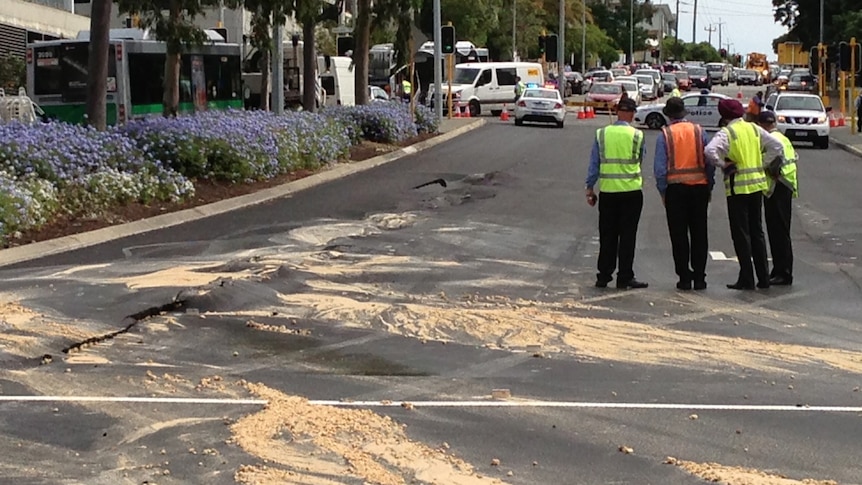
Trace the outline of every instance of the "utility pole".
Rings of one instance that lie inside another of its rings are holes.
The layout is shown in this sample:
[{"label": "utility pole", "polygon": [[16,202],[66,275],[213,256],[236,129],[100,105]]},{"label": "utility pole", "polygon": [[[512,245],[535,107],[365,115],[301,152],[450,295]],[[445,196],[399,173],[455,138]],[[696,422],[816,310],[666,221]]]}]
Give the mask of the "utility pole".
[{"label": "utility pole", "polygon": [[513,12],[512,35],[512,60],[517,62],[517,47],[516,42],[517,20],[517,0],[513,0]]},{"label": "utility pole", "polygon": [[582,0],[582,45],[581,54],[582,58],[581,67],[581,73],[586,74],[586,15],[586,0]]},{"label": "utility pole", "polygon": [[709,27],[704,27],[704,30],[708,32],[708,42],[711,46],[712,32],[713,32],[717,30],[718,29],[711,24],[710,25]]},{"label": "utility pole", "polygon": [[697,22],[697,0],[694,0],[693,10],[693,14],[692,37],[692,44],[696,44]]},{"label": "utility pole", "polygon": [[680,0],[676,0],[676,8],[674,22],[674,36],[675,44],[678,43],[678,36],[679,18],[679,14]]},{"label": "utility pole", "polygon": [[[433,0],[433,7],[434,46],[434,84],[435,82],[434,100],[435,114],[438,120],[442,120],[443,107],[442,82],[442,38],[441,31],[442,27],[441,8],[441,4],[440,0]],[[450,109],[449,113],[450,117],[452,113]],[[451,92],[449,96],[451,99]]]},{"label": "utility pole", "polygon": [[634,62],[633,37],[633,28],[634,30],[633,22],[634,0],[631,0],[630,5],[630,35],[629,56],[628,63],[630,64]]},{"label": "utility pole", "polygon": [[557,83],[560,93],[561,99],[565,99],[565,85],[566,85],[564,72],[565,60],[565,53],[564,48],[565,44],[564,40],[565,36],[565,0],[559,0],[559,26],[557,52]]},{"label": "utility pole", "polygon": [[824,0],[820,0],[819,9],[820,18],[819,19],[819,42],[821,45],[824,41]]},{"label": "utility pole", "polygon": [[718,29],[718,35],[719,49],[721,49],[722,45],[722,27],[725,23],[721,21],[721,18],[718,18],[719,22],[717,23]]}]

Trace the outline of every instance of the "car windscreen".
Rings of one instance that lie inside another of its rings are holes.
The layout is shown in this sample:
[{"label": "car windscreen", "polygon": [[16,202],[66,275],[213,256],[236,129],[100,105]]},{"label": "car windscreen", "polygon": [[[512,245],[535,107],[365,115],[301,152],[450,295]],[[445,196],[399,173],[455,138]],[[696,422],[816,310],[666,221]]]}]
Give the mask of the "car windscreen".
[{"label": "car windscreen", "polygon": [[622,92],[622,87],[618,85],[610,84],[596,84],[591,87],[590,92],[592,94],[618,94]]},{"label": "car windscreen", "polygon": [[650,85],[654,84],[654,80],[651,76],[643,75],[638,75],[636,77],[639,83],[644,84]]},{"label": "car windscreen", "polygon": [[755,71],[751,70],[745,70],[740,73],[741,74],[747,76],[757,76],[757,74]]},{"label": "car windscreen", "polygon": [[689,74],[686,72],[676,72],[674,74],[677,79],[687,79],[689,78]]},{"label": "car windscreen", "polygon": [[676,76],[673,74],[662,74],[662,78],[665,80],[671,81],[675,81],[676,80]]},{"label": "car windscreen", "polygon": [[689,68],[687,73],[691,76],[703,76],[707,74],[707,70],[704,68]]},{"label": "car windscreen", "polygon": [[706,67],[707,70],[711,72],[718,71],[720,71],[724,69],[724,65],[718,64],[708,64]]},{"label": "car windscreen", "polygon": [[636,83],[632,82],[620,82],[622,83],[618,83],[625,89],[628,91],[637,91],[638,87]]},{"label": "car windscreen", "polygon": [[456,84],[473,84],[474,81],[479,72],[479,68],[456,68],[453,82]]},{"label": "car windscreen", "polygon": [[822,103],[820,99],[816,97],[788,96],[783,96],[778,98],[776,110],[799,110],[824,111]]},{"label": "car windscreen", "polygon": [[597,72],[593,74],[592,78],[596,81],[605,81],[611,78],[611,73],[605,72]]},{"label": "car windscreen", "polygon": [[804,82],[809,84],[813,84],[814,82],[814,77],[809,75],[794,75],[792,76],[791,76],[789,81],[795,83],[800,83]]},{"label": "car windscreen", "polygon": [[533,90],[527,89],[524,94],[524,97],[529,98],[539,98],[544,99],[559,100],[559,94],[557,91],[537,90]]}]

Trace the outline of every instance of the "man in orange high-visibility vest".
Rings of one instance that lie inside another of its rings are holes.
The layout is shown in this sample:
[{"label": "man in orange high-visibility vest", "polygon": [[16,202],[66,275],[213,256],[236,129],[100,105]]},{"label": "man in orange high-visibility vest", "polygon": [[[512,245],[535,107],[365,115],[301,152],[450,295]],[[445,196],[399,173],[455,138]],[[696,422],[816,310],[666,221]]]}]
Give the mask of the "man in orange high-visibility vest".
[{"label": "man in orange high-visibility vest", "polygon": [[670,119],[670,125],[663,128],[657,140],[654,164],[654,173],[658,189],[665,207],[675,269],[679,279],[676,287],[681,290],[703,290],[707,288],[705,271],[708,253],[707,210],[714,182],[714,166],[705,164],[704,148],[708,141],[707,135],[701,126],[686,120],[687,111],[681,98],[676,97],[668,100],[662,112]]}]

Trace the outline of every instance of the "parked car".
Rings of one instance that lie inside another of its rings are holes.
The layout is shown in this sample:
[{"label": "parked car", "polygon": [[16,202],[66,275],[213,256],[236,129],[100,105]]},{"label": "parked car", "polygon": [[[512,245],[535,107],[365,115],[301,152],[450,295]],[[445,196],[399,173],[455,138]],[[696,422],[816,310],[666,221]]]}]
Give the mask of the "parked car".
[{"label": "parked car", "polygon": [[751,70],[743,70],[738,74],[736,83],[738,86],[747,85],[762,85],[761,77],[757,71]]},{"label": "parked car", "polygon": [[816,77],[810,74],[805,74],[797,73],[791,75],[786,85],[786,91],[794,91],[816,93],[817,91],[817,84]]},{"label": "parked car", "polygon": [[390,101],[390,97],[385,90],[377,86],[369,86],[369,100],[372,102],[383,102]]},{"label": "parked car", "polygon": [[693,66],[691,67],[686,67],[686,71],[688,72],[692,85],[697,88],[702,89],[712,89],[712,80],[705,67]]},{"label": "parked car", "polygon": [[662,80],[661,71],[654,69],[638,69],[635,73],[635,75],[649,75],[653,77],[654,81],[658,88],[657,98],[664,95],[664,90]]},{"label": "parked car", "polygon": [[633,79],[626,77],[616,79],[613,84],[618,84],[622,86],[629,98],[633,100],[638,105],[641,103],[642,97],[640,90],[640,87],[636,79]]},{"label": "parked car", "polygon": [[[730,99],[725,95],[715,93],[703,94],[687,94],[681,98],[688,112],[687,119],[706,128],[720,128],[721,117],[718,111],[718,104],[723,99]],[[669,124],[670,120],[663,114],[664,103],[639,107],[635,114],[634,123],[644,124],[651,129],[658,129]]]},{"label": "parked car", "polygon": [[525,91],[516,104],[514,112],[515,116],[515,126],[522,126],[524,122],[538,122],[555,123],[558,128],[564,127],[566,111],[563,101],[558,90],[543,88],[530,88]]},{"label": "parked car", "polygon": [[678,70],[673,73],[677,80],[678,85],[681,91],[689,91],[691,88],[691,80],[687,71],[682,70]]},{"label": "parked car", "polygon": [[569,85],[572,94],[583,94],[583,89],[584,79],[580,72],[573,71],[571,72],[565,72],[564,74],[565,78]]},{"label": "parked car", "polygon": [[636,75],[635,76],[639,84],[642,97],[645,100],[653,100],[658,99],[659,95],[658,86],[652,76],[644,74]]},{"label": "parked car", "polygon": [[[609,82],[596,82],[591,85],[590,90],[586,96],[585,101],[590,102],[599,102],[608,103],[608,110],[609,110],[618,103],[622,95],[623,89],[621,85]],[[597,111],[602,108],[597,108],[596,111]]]},{"label": "parked car", "polygon": [[676,76],[672,73],[662,73],[662,80],[663,88],[664,92],[668,93],[679,87]]},{"label": "parked car", "polygon": [[807,141],[822,149],[827,149],[829,145],[830,128],[828,114],[832,108],[825,108],[819,95],[796,92],[779,91],[769,96],[765,105],[766,109],[774,111],[776,115],[778,129],[791,141]]}]

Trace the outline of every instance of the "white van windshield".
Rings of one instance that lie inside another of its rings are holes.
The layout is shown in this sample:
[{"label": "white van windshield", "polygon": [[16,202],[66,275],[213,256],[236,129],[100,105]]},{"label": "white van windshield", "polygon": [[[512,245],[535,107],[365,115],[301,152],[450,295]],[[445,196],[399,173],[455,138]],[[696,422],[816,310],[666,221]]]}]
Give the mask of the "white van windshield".
[{"label": "white van windshield", "polygon": [[455,84],[473,84],[479,72],[479,68],[456,68],[453,80]]}]

